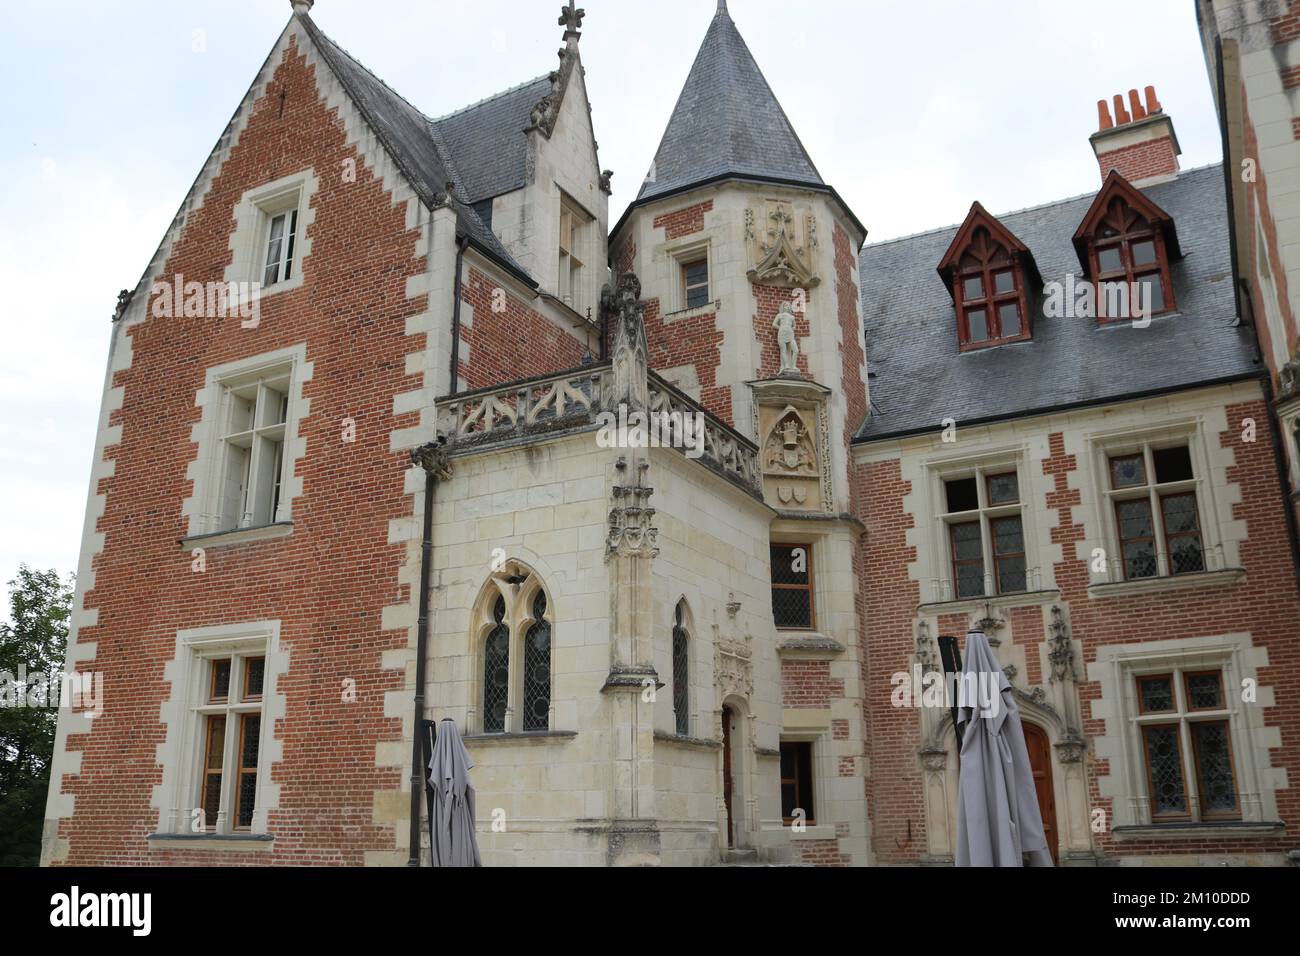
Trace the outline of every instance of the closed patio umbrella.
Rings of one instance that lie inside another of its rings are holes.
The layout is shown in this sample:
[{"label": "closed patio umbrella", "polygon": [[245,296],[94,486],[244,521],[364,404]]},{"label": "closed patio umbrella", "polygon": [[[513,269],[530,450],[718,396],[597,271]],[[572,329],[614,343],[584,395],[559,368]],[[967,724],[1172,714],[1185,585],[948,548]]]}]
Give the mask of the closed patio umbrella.
[{"label": "closed patio umbrella", "polygon": [[445,717],[440,723],[429,764],[431,849],[432,865],[436,867],[475,867],[482,866],[475,833],[474,789],[469,782],[469,771],[473,766],[454,721]]},{"label": "closed patio umbrella", "polygon": [[968,633],[962,673],[958,686],[958,719],[964,731],[961,738],[956,865],[998,867],[1053,866],[1043,827],[1021,722],[1011,685],[1002,670],[982,629],[977,626]]}]

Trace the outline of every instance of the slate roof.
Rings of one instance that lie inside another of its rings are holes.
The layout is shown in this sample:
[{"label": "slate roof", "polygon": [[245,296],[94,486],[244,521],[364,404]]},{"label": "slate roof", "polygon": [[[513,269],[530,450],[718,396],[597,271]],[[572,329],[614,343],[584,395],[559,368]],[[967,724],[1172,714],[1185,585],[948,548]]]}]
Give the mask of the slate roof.
[{"label": "slate roof", "polygon": [[[470,241],[526,281],[536,284],[513,258],[472,207],[472,199],[466,203],[461,169],[474,169],[481,156],[472,151],[457,153],[439,126],[389,87],[363,65],[325,35],[307,14],[299,16],[309,35],[373,130],[380,138],[423,202],[431,207],[440,201],[448,181],[456,183],[455,204],[458,218],[457,236],[469,236]],[[518,138],[522,145],[524,137],[521,129]]]},{"label": "slate roof", "polygon": [[[1222,166],[1214,165],[1181,173],[1175,180],[1142,191],[1172,216],[1184,256],[1170,265],[1177,312],[1154,317],[1144,330],[1125,323],[1099,326],[1095,319],[1043,317],[1043,297],[1031,298],[1032,341],[960,353],[953,301],[936,268],[959,226],[863,247],[860,256],[861,300],[871,378],[871,412],[854,441],[865,441],[941,429],[944,417],[971,423],[1259,375],[1254,339],[1247,325],[1235,327],[1232,268]],[[1045,281],[1064,281],[1068,272],[1081,281],[1082,269],[1071,239],[1096,193],[997,217],[1029,248]]]},{"label": "slate roof", "polygon": [[720,8],[705,37],[675,107],[655,157],[653,181],[644,183],[634,204],[727,175],[826,187],[823,181],[723,4]]},{"label": "slate roof", "polygon": [[430,121],[446,143],[457,164],[461,177],[462,193],[472,205],[521,188],[525,185],[527,150],[527,140],[524,131],[531,123],[531,109],[552,90],[549,76],[542,76],[446,116]]}]

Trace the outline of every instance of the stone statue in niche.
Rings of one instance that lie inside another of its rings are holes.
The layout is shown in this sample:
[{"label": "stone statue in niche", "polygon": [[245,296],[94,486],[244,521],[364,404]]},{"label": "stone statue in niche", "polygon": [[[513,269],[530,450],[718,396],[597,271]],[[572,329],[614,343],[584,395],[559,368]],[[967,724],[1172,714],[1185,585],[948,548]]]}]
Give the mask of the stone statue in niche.
[{"label": "stone statue in niche", "polygon": [[799,353],[795,330],[796,319],[790,302],[783,302],[780,307],[773,323],[777,336],[777,343],[780,354],[780,375],[789,375],[800,376],[797,359]]}]

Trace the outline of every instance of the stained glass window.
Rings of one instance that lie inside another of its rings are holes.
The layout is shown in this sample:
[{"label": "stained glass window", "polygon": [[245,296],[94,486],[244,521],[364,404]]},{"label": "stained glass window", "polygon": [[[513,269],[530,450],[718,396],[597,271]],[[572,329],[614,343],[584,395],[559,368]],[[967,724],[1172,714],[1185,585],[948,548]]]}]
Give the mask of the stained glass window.
[{"label": "stained glass window", "polygon": [[532,610],[534,621],[524,638],[523,713],[523,731],[544,731],[549,729],[549,715],[551,695],[551,626],[544,618],[546,610],[546,600],[544,592],[538,590]]},{"label": "stained glass window", "polygon": [[484,696],[483,709],[484,731],[490,733],[504,731],[509,687],[509,652],[510,638],[509,627],[504,621],[506,610],[504,597],[498,596],[493,613],[495,625],[489,633],[486,641],[484,661]]}]

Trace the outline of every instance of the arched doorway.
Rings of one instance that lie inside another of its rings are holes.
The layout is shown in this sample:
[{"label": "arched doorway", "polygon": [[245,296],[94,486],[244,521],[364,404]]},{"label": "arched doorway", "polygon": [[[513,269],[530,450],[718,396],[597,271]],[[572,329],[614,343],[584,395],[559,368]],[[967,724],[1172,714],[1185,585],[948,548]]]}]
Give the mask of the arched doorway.
[{"label": "arched doorway", "polygon": [[1051,748],[1046,731],[1034,724],[1025,721],[1022,724],[1039,807],[1048,846],[1054,863],[1058,862],[1058,838],[1052,775]]}]

